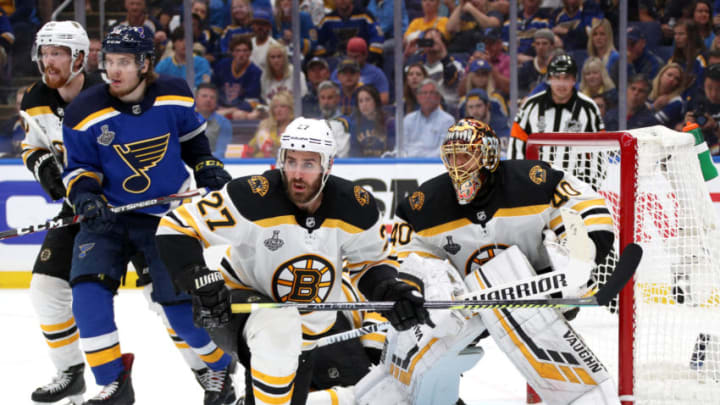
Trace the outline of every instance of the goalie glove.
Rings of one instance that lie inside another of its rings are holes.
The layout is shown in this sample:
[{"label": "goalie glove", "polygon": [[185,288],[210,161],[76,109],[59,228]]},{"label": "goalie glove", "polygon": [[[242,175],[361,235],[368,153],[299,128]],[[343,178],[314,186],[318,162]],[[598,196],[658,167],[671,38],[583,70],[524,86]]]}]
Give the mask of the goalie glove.
[{"label": "goalie glove", "polygon": [[195,265],[183,271],[183,279],[179,283],[181,288],[190,293],[192,298],[193,318],[194,323],[197,327],[206,328],[217,328],[223,326],[230,322],[231,308],[231,302],[229,293],[222,275],[219,271],[210,269],[205,266]]},{"label": "goalie glove", "polygon": [[62,180],[62,174],[51,153],[47,152],[41,154],[32,165],[34,177],[41,185],[44,191],[50,196],[52,200],[58,200],[65,196],[66,190]]},{"label": "goalie glove", "polygon": [[217,190],[223,187],[225,183],[229,182],[233,178],[224,168],[224,164],[220,161],[211,157],[208,158],[197,163],[194,168],[194,175],[196,183],[198,187],[206,187],[212,190]]},{"label": "goalie glove", "polygon": [[428,311],[424,307],[424,298],[420,292],[410,285],[397,279],[392,278],[380,282],[374,289],[372,295],[374,300],[395,302],[391,310],[382,312],[382,315],[388,319],[396,330],[401,331],[406,330],[418,324],[427,324],[434,328],[435,324],[431,321]]}]

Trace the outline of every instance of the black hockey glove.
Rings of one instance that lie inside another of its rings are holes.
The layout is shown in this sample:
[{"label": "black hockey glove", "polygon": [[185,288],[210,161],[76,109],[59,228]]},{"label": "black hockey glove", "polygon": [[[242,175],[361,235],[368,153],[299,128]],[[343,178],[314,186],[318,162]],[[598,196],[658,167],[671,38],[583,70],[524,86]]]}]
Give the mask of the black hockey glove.
[{"label": "black hockey glove", "polygon": [[206,159],[196,164],[194,168],[194,175],[196,183],[198,187],[206,187],[212,190],[217,190],[223,187],[223,185],[232,179],[231,175],[225,170],[222,162],[216,159]]},{"label": "black hockey glove", "polygon": [[396,301],[391,310],[382,312],[382,315],[388,319],[396,330],[401,331],[406,330],[415,325],[425,323],[432,327],[436,326],[431,320],[428,312],[424,307],[424,298],[420,292],[410,285],[397,279],[389,279],[383,281],[375,287],[372,295],[374,300],[387,301]]},{"label": "black hockey glove", "polygon": [[206,328],[216,328],[224,326],[230,322],[231,310],[231,304],[229,292],[225,285],[224,279],[219,271],[210,269],[205,266],[195,265],[186,271],[186,275],[190,277],[185,283],[185,289],[192,295],[193,319],[194,323],[197,327]]},{"label": "black hockey glove", "polygon": [[81,227],[85,227],[89,232],[96,233],[105,233],[109,231],[117,219],[116,213],[112,212],[106,201],[100,195],[89,192],[78,192],[75,196],[72,202],[75,209],[76,214],[82,215],[84,219],[81,223]]},{"label": "black hockey glove", "polygon": [[52,200],[57,200],[65,196],[66,190],[62,180],[62,174],[51,153],[45,153],[36,160],[33,165],[33,172],[36,179],[41,185],[44,191],[50,196]]}]

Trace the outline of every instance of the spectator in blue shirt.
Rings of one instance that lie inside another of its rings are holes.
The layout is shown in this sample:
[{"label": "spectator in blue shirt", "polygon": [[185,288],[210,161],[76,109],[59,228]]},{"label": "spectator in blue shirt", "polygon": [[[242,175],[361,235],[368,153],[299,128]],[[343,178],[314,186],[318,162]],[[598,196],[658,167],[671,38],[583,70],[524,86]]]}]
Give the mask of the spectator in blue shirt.
[{"label": "spectator in blue shirt", "polygon": [[[645,75],[641,74],[637,74],[629,78],[627,90],[627,112],[626,125],[627,129],[633,129],[646,127],[660,124],[651,110],[647,106],[648,95],[652,86]],[[617,107],[608,111],[603,118],[606,130],[611,131],[615,131],[619,130],[618,119],[618,111]]]},{"label": "spectator in blue shirt", "polygon": [[203,83],[198,86],[195,93],[196,111],[206,122],[207,126],[205,132],[209,142],[211,150],[216,158],[222,160],[225,156],[228,144],[232,141],[232,127],[229,120],[216,112],[218,105],[218,94],[217,87],[211,83]]},{"label": "spectator in blue shirt", "polygon": [[[360,67],[360,76],[359,83],[362,85],[372,85],[378,90],[382,104],[385,105],[389,103],[389,87],[388,80],[384,73],[381,69],[374,65],[366,63],[368,55],[368,49],[365,40],[359,37],[353,37],[348,41],[347,48],[347,54],[348,58],[355,60]],[[332,74],[331,79],[339,84],[338,72],[336,69]]]},{"label": "spectator in blue shirt", "polygon": [[604,18],[604,14],[597,3],[591,0],[563,0],[563,7],[554,11],[551,19],[552,29],[554,33],[560,37],[563,42],[565,50],[569,50],[582,49],[586,47],[589,32],[593,22]]},{"label": "spectator in blue shirt", "polygon": [[236,120],[259,119],[259,112],[255,107],[259,106],[261,89],[260,82],[262,70],[249,60],[252,49],[252,44],[249,38],[240,36],[233,39],[229,45],[233,56],[219,61],[215,70],[214,81],[219,91],[220,114],[224,115]]},{"label": "spectator in blue shirt", "polygon": [[[178,26],[171,35],[171,38],[174,50],[174,56],[167,57],[160,61],[155,69],[156,73],[185,78],[186,76],[186,52],[184,36],[184,29]],[[202,83],[209,83],[213,74],[208,61],[203,57],[193,55],[194,71],[194,84],[197,86]]]},{"label": "spectator in blue shirt", "polygon": [[349,157],[381,157],[384,153],[394,149],[395,137],[394,120],[386,115],[382,108],[378,91],[373,86],[363,85],[355,92],[357,108],[353,112],[350,123],[351,132],[350,151]]},{"label": "spectator in blue shirt", "polygon": [[[292,28],[292,16],[291,12],[292,0],[276,0],[272,25],[272,36],[286,46],[292,52],[293,35]],[[309,13],[303,11],[299,11],[301,53],[304,55],[310,55],[316,44],[318,35],[316,28]]]},{"label": "spectator in blue shirt", "polygon": [[479,120],[489,125],[500,139],[501,145],[500,149],[504,157],[509,141],[510,129],[507,116],[497,112],[493,113],[491,103],[487,93],[482,89],[476,88],[469,91],[461,107],[462,117],[471,117]]},{"label": "spectator in blue shirt", "polygon": [[[647,48],[645,34],[638,26],[630,26],[627,31],[627,57],[628,65],[627,70],[628,72],[627,77],[632,77],[638,74],[642,74],[650,80],[654,79],[660,69],[664,65],[664,61],[658,56]],[[610,71],[611,77],[615,83],[618,83],[619,75],[619,57],[611,67]]]},{"label": "spectator in blue shirt", "polygon": [[317,57],[313,57],[306,65],[306,71],[305,73],[308,83],[307,87],[308,91],[302,99],[302,116],[310,118],[321,118],[322,115],[320,110],[318,88],[320,84],[330,78],[330,72],[328,63],[323,58]]},{"label": "spectator in blue shirt", "polygon": [[[394,29],[394,2],[390,0],[370,0],[367,5],[367,9],[375,18],[378,25],[382,31],[386,42],[393,39],[395,36],[393,31]],[[402,34],[406,31],[409,21],[405,3],[405,1],[401,1],[401,20]]]},{"label": "spectator in blue shirt", "polygon": [[[518,62],[523,63],[531,59],[534,54],[532,47],[533,38],[533,34],[536,30],[544,28],[550,28],[550,22],[547,10],[540,8],[541,0],[521,0],[522,7],[518,12],[517,18],[518,52]],[[504,22],[502,30],[502,40],[507,43],[509,39],[510,20]]]},{"label": "spectator in blue shirt", "polygon": [[651,106],[657,120],[663,125],[671,129],[681,129],[683,122],[684,101],[681,95],[684,89],[683,84],[683,69],[679,64],[670,62],[663,67],[653,81],[651,90],[648,101]]},{"label": "spectator in blue shirt", "polygon": [[429,78],[422,81],[417,94],[420,109],[410,113],[404,117],[403,124],[403,150],[399,151],[400,156],[409,157],[439,157],[441,144],[449,127],[453,125],[454,117],[441,109],[441,94],[437,82]]}]

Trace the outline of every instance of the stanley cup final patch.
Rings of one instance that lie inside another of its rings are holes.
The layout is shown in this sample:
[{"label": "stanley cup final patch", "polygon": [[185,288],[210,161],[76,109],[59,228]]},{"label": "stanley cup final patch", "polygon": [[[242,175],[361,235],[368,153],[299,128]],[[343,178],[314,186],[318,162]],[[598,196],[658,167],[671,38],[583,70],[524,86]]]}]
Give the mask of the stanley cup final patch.
[{"label": "stanley cup final patch", "polygon": [[113,131],[110,131],[108,125],[104,125],[102,126],[101,127],[101,134],[97,137],[97,141],[100,145],[104,146],[108,146],[113,142],[115,134]]}]

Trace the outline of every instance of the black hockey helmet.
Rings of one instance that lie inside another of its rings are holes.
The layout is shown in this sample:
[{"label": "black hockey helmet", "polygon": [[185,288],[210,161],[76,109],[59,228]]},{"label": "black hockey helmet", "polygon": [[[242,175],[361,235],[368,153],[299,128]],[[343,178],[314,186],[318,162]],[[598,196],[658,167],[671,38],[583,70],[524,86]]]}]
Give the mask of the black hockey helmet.
[{"label": "black hockey helmet", "polygon": [[568,74],[574,77],[577,77],[578,68],[576,63],[574,59],[568,54],[559,54],[554,57],[550,62],[547,69],[548,76],[552,76],[560,74]]},{"label": "black hockey helmet", "polygon": [[150,30],[141,27],[119,26],[106,35],[102,43],[102,48],[100,62],[104,62],[104,55],[112,53],[125,53],[134,54],[139,65],[144,63],[145,58],[150,58],[151,62],[154,58],[154,33]]}]

